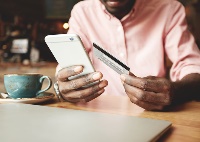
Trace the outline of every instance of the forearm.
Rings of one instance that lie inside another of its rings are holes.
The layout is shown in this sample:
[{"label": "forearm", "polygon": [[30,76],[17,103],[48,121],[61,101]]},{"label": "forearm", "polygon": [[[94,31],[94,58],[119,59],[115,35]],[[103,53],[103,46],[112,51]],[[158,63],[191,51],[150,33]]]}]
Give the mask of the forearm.
[{"label": "forearm", "polygon": [[200,98],[200,74],[195,73],[191,73],[193,74],[190,74],[186,76],[182,79],[180,81],[174,82],[172,83],[173,89],[173,93],[172,91],[173,97],[173,103],[181,102],[184,101],[194,99]]}]

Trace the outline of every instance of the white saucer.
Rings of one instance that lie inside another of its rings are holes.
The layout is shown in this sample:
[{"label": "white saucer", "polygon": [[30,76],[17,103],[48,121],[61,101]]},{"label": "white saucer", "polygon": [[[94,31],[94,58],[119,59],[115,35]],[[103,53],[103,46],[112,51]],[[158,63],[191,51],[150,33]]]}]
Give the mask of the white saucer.
[{"label": "white saucer", "polygon": [[44,92],[42,93],[38,96],[34,98],[20,98],[16,99],[8,98],[4,98],[0,97],[0,104],[11,103],[21,103],[30,104],[34,104],[44,102],[51,99],[55,96],[53,93],[48,92]]}]

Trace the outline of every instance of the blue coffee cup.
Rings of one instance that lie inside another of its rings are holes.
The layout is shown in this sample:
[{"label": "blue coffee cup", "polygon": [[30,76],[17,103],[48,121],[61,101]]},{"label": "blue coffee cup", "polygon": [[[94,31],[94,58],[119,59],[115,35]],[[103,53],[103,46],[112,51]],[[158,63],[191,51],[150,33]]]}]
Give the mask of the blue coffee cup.
[{"label": "blue coffee cup", "polygon": [[[40,75],[42,74],[32,73],[27,73],[25,74],[5,74],[4,77],[4,85],[9,97],[12,98],[33,98],[37,96],[41,93],[46,91],[49,90],[52,85],[52,81],[48,76]],[[48,86],[44,89],[42,89],[42,86],[45,79],[49,80],[48,81]]]}]

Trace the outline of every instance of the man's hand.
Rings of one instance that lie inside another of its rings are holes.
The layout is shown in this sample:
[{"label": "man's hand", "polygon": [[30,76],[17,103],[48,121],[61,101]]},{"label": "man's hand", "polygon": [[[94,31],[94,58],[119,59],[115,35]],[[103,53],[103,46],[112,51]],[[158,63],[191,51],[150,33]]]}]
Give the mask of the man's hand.
[{"label": "man's hand", "polygon": [[[72,67],[65,68],[60,70],[57,75],[57,79],[59,87],[60,92],[63,98],[64,99],[70,102],[74,102],[74,103],[82,101],[87,102],[92,100],[99,96],[104,92],[104,88],[108,85],[108,82],[105,80],[100,81],[103,75],[99,72],[97,72],[91,73],[76,79],[70,80],[67,79],[70,77],[79,74],[83,71],[83,67],[81,66],[70,66]],[[82,87],[94,82],[96,82],[98,83],[94,83],[92,86],[86,87]]]},{"label": "man's hand", "polygon": [[149,76],[144,78],[140,78],[136,77],[133,75],[126,75],[124,74],[120,76],[122,81],[126,92],[131,101],[132,102],[137,105],[147,110],[163,110],[165,106],[169,105],[171,103],[172,97],[172,85],[170,81],[164,78],[155,77],[153,76]]}]

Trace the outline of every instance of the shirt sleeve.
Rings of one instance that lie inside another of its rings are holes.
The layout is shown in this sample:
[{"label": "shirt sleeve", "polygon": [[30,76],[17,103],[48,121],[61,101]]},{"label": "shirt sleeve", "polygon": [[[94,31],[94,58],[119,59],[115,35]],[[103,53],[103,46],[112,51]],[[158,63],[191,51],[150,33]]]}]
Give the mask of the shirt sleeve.
[{"label": "shirt sleeve", "polygon": [[83,43],[85,48],[86,48],[87,52],[90,52],[91,49],[90,48],[91,44],[86,35],[87,31],[87,30],[82,22],[83,22],[83,19],[82,18],[87,15],[82,14],[84,13],[84,10],[83,10],[85,7],[81,5],[81,1],[80,3],[76,4],[73,8],[71,12],[71,16],[69,20],[69,28],[68,33],[76,34],[79,35]]},{"label": "shirt sleeve", "polygon": [[185,19],[185,9],[180,3],[176,1],[172,1],[171,6],[171,13],[169,17],[166,30],[165,43],[165,50],[168,57],[172,62],[173,63],[170,72],[170,77],[172,81],[180,80],[185,76],[192,73],[200,73],[200,52],[196,44],[193,36],[188,29],[187,23]]},{"label": "shirt sleeve", "polygon": [[[74,34],[78,34],[81,39],[86,50],[90,55],[91,53],[91,44],[88,39],[85,33],[87,33],[86,29],[85,29],[83,24],[81,23],[82,19],[80,15],[82,15],[83,17],[84,13],[83,15],[83,10],[84,6],[81,5],[81,2],[80,2],[76,4],[73,8],[71,12],[71,15],[69,21],[69,29],[67,33]],[[59,65],[58,65],[56,69],[56,71],[55,75],[57,75],[58,71],[62,69]]]}]

